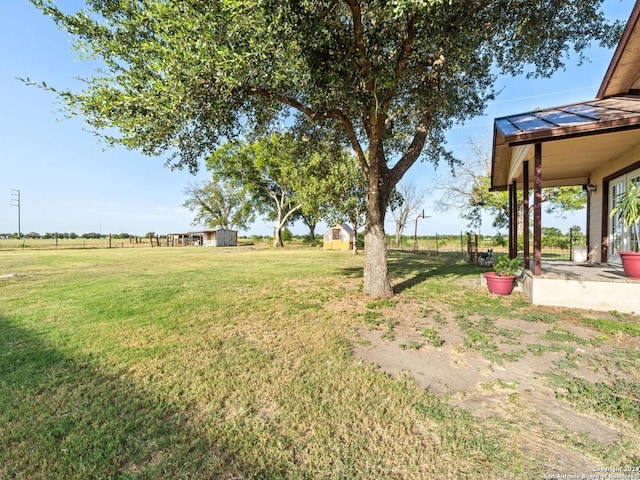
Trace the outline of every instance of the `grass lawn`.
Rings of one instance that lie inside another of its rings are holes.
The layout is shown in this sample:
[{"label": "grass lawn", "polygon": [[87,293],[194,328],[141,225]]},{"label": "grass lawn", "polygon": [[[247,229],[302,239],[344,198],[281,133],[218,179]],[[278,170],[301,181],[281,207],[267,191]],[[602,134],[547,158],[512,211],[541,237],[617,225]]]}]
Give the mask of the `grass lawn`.
[{"label": "grass lawn", "polygon": [[[153,248],[100,250],[0,251],[0,479],[177,479],[181,478],[262,479],[313,479],[540,478],[545,471],[541,459],[524,451],[504,433],[508,428],[494,420],[479,418],[421,387],[410,375],[389,376],[351,353],[362,328],[369,328],[379,312],[400,302],[425,312],[434,296],[447,303],[470,333],[474,314],[505,315],[514,308],[530,321],[548,322],[548,311],[528,306],[518,299],[495,299],[481,290],[467,287],[479,272],[454,258],[390,252],[390,265],[398,297],[388,304],[369,302],[360,293],[363,256],[308,248],[270,249],[240,247],[233,249],[193,248]],[[638,322],[626,318],[594,319],[586,326],[613,335],[639,336]],[[637,448],[623,443],[615,452],[616,466],[640,465]],[[637,392],[627,394],[626,414],[631,429],[638,428]],[[618,360],[631,372],[640,375],[638,350]],[[440,345],[437,329],[422,332],[426,343]],[[551,380],[571,393],[571,380],[559,374]],[[601,464],[613,448],[599,453],[592,445],[588,451]],[[361,304],[361,315],[335,306]],[[477,351],[486,354],[479,335],[487,330],[477,331]],[[588,393],[570,401],[583,404]]]}]

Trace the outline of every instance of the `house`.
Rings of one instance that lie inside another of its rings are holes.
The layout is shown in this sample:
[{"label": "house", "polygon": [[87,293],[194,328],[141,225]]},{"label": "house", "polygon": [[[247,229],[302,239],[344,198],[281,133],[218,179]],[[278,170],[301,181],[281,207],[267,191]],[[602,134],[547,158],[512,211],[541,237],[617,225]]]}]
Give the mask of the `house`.
[{"label": "house", "polygon": [[348,225],[344,223],[340,225],[335,225],[326,230],[324,234],[324,239],[323,246],[325,250],[352,250],[355,242],[355,234],[352,228]]},{"label": "house", "polygon": [[[525,265],[531,266],[524,279],[524,290],[534,303],[640,313],[640,283],[626,278],[619,267],[619,251],[632,249],[634,240],[631,230],[623,226],[619,218],[610,216],[615,196],[626,189],[629,184],[640,180],[640,1],[634,7],[620,42],[594,100],[495,118],[494,128],[491,177],[492,190],[509,190],[509,251],[511,257],[516,257],[518,240],[516,203],[520,198],[528,209],[531,193],[533,198],[533,239],[529,238],[531,226],[527,215],[524,219],[523,237]],[[561,266],[543,263],[541,256],[541,231],[542,225],[541,188],[549,186],[571,186],[582,185],[588,195],[587,208],[587,263]]]}]

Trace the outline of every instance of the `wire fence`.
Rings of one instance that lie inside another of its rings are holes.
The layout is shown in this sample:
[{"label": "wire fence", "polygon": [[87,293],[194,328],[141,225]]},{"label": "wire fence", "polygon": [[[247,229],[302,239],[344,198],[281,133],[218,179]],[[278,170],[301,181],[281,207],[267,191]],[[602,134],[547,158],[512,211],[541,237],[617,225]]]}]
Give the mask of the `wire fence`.
[{"label": "wire fence", "polygon": [[[119,248],[133,248],[150,247],[151,245],[149,238],[141,237],[133,237],[126,239],[93,238],[89,239],[78,238],[72,239],[56,238],[25,238],[18,239],[0,239],[0,250],[45,250],[68,249],[96,249]],[[154,237],[153,246],[156,246],[156,241]]]},{"label": "wire fence", "polygon": [[[394,238],[388,237],[388,243],[391,249],[420,251],[433,254],[446,253],[459,253],[463,256],[467,256],[470,261],[477,261],[478,256],[485,256],[497,257],[510,254],[506,238],[499,236],[485,236],[466,233],[461,233],[457,235],[446,234],[442,235],[436,234],[432,236],[402,237],[397,245]],[[557,236],[543,236],[542,257],[545,261],[585,261],[587,253],[586,240],[585,235],[579,235],[571,230],[567,235]],[[518,252],[519,256],[524,256],[523,246],[520,241]],[[531,241],[530,250],[530,256],[533,257],[533,246]]]},{"label": "wire fence", "polygon": [[[461,232],[460,234],[439,234],[415,237],[403,236],[397,245],[393,236],[388,236],[387,242],[390,249],[426,252],[430,254],[459,254],[468,258],[473,261],[478,255],[489,252],[495,257],[508,254],[509,250],[505,238],[500,236],[491,236],[473,235]],[[29,238],[0,238],[0,250],[35,250],[78,249],[139,248],[164,247],[167,243],[164,237],[132,237],[126,238]],[[548,239],[543,238],[542,258],[547,261],[570,261],[580,259],[586,256],[586,243],[583,237],[571,234],[554,246]],[[523,253],[521,245],[518,252],[521,257]],[[291,241],[296,244],[296,238]]]}]

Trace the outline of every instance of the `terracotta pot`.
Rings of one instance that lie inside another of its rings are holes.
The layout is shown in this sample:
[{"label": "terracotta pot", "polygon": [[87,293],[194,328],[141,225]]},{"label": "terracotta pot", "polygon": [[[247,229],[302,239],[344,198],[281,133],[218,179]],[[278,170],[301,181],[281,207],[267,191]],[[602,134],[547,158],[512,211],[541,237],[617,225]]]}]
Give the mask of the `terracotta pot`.
[{"label": "terracotta pot", "polygon": [[500,295],[508,295],[512,292],[514,285],[514,281],[517,276],[511,275],[506,275],[504,276],[498,275],[494,272],[488,272],[484,274],[487,284],[488,289],[492,293]]},{"label": "terracotta pot", "polygon": [[640,279],[640,252],[628,251],[620,251],[619,254],[621,258],[623,268],[628,277],[636,279]]}]

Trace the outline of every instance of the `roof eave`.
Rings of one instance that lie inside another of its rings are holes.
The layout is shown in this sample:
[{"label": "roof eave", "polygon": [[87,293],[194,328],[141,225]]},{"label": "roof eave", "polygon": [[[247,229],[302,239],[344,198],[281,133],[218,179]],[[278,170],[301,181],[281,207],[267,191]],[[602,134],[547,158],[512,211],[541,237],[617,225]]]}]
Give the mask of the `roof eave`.
[{"label": "roof eave", "polygon": [[627,92],[607,92],[607,91],[616,71],[619,67],[620,61],[626,49],[628,44],[634,33],[639,26],[640,12],[640,1],[637,1],[633,9],[622,36],[610,63],[596,97],[598,99],[603,99],[607,97]]},{"label": "roof eave", "polygon": [[565,126],[546,130],[522,133],[509,136],[504,136],[505,142],[510,146],[514,146],[540,142],[544,142],[564,138],[570,138],[580,136],[586,136],[636,128],[640,128],[640,116],[633,116],[624,118],[611,120],[600,122],[596,125],[591,123],[581,125]]}]

